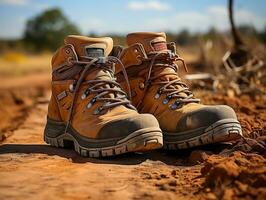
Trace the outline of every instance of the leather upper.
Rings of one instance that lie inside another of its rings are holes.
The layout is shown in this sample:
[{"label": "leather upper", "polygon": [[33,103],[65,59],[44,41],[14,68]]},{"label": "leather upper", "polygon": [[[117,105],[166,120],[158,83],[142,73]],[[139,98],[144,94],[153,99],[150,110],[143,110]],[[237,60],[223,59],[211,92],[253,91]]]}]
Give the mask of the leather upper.
[{"label": "leather upper", "polygon": [[[132,130],[136,130],[141,127],[150,127],[152,123],[155,128],[159,126],[156,119],[150,115],[143,117],[135,110],[124,105],[119,105],[105,110],[98,114],[95,114],[96,109],[104,103],[97,101],[88,108],[88,104],[92,101],[96,94],[89,94],[84,98],[81,97],[89,86],[86,82],[92,80],[114,80],[112,73],[99,65],[97,64],[86,73],[85,77],[76,94],[77,98],[74,104],[71,123],[72,128],[81,135],[90,138],[99,138],[103,139],[117,137],[127,136],[129,133],[128,125]],[[48,108],[48,117],[56,121],[67,122],[69,116],[69,112],[73,100],[74,88],[84,68],[84,67],[74,64],[73,61],[83,60],[85,55],[84,48],[88,46],[93,47],[105,48],[105,52],[104,55],[109,55],[113,46],[111,38],[90,38],[78,36],[70,36],[65,39],[65,44],[57,50],[52,59],[53,78],[52,79],[52,93]],[[110,92],[105,97],[112,98],[117,98],[118,93]],[[119,123],[122,129],[116,132],[113,128]],[[111,88],[111,85],[107,84],[101,87]],[[140,126],[140,118],[144,124],[144,125]],[[145,120],[150,122],[146,124],[145,126]]]},{"label": "leather upper", "polygon": [[[152,44],[158,42],[166,42],[166,38],[164,33],[132,33],[127,36],[127,40],[129,47],[125,48],[120,57],[126,68],[130,81],[133,105],[137,106],[139,113],[150,113],[154,115],[158,121],[162,130],[171,133],[203,127],[210,125],[218,120],[228,118],[236,118],[235,112],[229,106],[209,106],[198,103],[186,103],[181,105],[174,109],[172,106],[177,99],[174,98],[167,100],[167,94],[162,94],[158,97],[156,97],[157,92],[165,84],[156,84],[156,82],[161,83],[167,83],[177,78],[180,78],[175,70],[167,65],[157,70],[151,71],[154,77],[158,76],[158,79],[152,80],[153,84],[147,83],[148,70],[151,63],[151,59],[146,59],[152,54],[163,51],[175,52],[176,48],[174,43],[166,43],[167,50],[163,49],[164,45],[157,49],[152,48]],[[116,66],[116,74],[118,78],[118,82],[125,88],[125,82],[121,74],[121,67],[118,63]],[[183,89],[181,85],[177,85],[170,88],[176,87],[177,90]],[[179,96],[185,96],[188,94],[180,92]],[[146,91],[144,90],[145,84],[149,84]],[[164,64],[163,59],[162,60],[162,64]]]}]

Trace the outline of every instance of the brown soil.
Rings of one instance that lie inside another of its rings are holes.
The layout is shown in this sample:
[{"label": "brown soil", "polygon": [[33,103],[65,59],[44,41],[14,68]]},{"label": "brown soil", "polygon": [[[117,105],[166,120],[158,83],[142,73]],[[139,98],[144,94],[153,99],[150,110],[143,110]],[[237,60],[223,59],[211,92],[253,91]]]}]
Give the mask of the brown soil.
[{"label": "brown soil", "polygon": [[[0,101],[2,106],[0,111],[1,123],[3,127],[13,127],[12,129],[3,128],[1,132],[9,132],[8,137],[2,143],[0,147],[0,199],[266,199],[266,165],[265,152],[263,145],[265,135],[266,107],[266,100],[261,97],[252,98],[245,96],[238,98],[230,98],[204,91],[195,92],[206,103],[213,104],[224,103],[230,105],[236,110],[245,134],[251,138],[262,138],[260,145],[252,140],[248,141],[257,144],[256,148],[237,148],[242,150],[236,152],[234,148],[245,145],[245,141],[240,141],[235,144],[229,144],[213,145],[201,148],[185,151],[170,152],[156,151],[145,154],[128,154],[111,158],[99,159],[85,158],[81,157],[72,150],[50,147],[43,142],[43,129],[45,124],[48,98],[46,91],[49,76],[44,76],[42,81],[40,77],[30,79],[16,80],[17,86],[11,81],[3,86],[0,93]],[[12,123],[21,121],[14,127]]]},{"label": "brown soil", "polygon": [[28,111],[35,103],[36,99],[42,96],[49,86],[49,77],[47,73],[43,75],[30,75],[20,78],[13,79],[7,78],[1,78],[0,95],[0,104],[1,102],[0,111],[0,141],[6,138],[11,131],[16,129],[25,119],[27,117]]},{"label": "brown soil", "polygon": [[204,166],[201,170],[202,175],[205,176],[205,181],[204,185],[212,190],[213,194],[220,199],[239,199],[243,198],[248,199],[265,199],[266,195],[266,160],[262,156],[255,154],[247,154],[240,152],[235,152],[228,157],[222,157],[215,155],[208,158],[204,164]]}]

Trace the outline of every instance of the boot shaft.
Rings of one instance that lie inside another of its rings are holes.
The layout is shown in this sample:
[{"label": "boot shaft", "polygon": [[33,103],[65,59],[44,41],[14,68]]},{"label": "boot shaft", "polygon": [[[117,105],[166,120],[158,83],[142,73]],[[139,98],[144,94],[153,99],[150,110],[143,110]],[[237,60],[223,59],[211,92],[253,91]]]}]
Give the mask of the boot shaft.
[{"label": "boot shaft", "polygon": [[[123,117],[122,115],[132,114],[136,114],[136,111],[132,109],[133,107],[127,98],[126,94],[115,81],[114,74],[114,61],[107,56],[114,53],[120,48],[115,48],[113,52],[113,43],[112,39],[107,37],[101,38],[90,38],[82,36],[68,36],[65,40],[65,44],[57,50],[53,57],[51,62],[52,66],[52,94],[48,109],[48,118],[59,121],[69,122],[80,132],[85,132],[92,137],[95,137],[101,128],[101,125],[97,126],[97,124],[103,124],[109,121]],[[91,63],[91,65],[85,73],[83,72],[87,66]],[[88,126],[94,127],[88,131]]]},{"label": "boot shaft", "polygon": [[[167,43],[165,33],[149,33],[141,32],[139,33],[132,33],[127,36],[127,42],[129,46],[121,53],[120,58],[124,65],[127,70],[127,74],[131,81],[132,86],[133,90],[133,104],[138,107],[141,102],[143,96],[147,95],[147,90],[152,91],[156,91],[155,98],[160,95],[160,86],[164,89],[163,85],[175,80],[179,80],[177,61],[181,61],[181,64],[186,68],[184,61],[176,53],[176,48],[175,43]],[[185,84],[180,81],[177,81],[177,83],[170,84],[169,86],[173,93],[175,89],[176,91],[181,91],[173,94],[175,96],[186,98],[192,95]],[[123,78],[121,75],[121,66],[116,64],[116,72],[119,82],[123,85],[124,83]],[[166,99],[164,102],[168,101],[166,95]]]}]

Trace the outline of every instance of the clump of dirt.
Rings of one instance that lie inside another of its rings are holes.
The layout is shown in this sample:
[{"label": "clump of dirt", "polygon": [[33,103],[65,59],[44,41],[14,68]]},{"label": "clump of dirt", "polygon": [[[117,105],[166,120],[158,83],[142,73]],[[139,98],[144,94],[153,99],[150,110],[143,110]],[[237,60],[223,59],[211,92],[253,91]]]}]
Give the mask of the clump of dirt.
[{"label": "clump of dirt", "polygon": [[204,165],[202,169],[201,168],[201,173],[205,178],[204,188],[212,193],[219,199],[239,199],[243,198],[248,199],[264,199],[266,195],[266,160],[261,155],[255,154],[248,154],[241,152],[234,152],[228,157],[217,155],[212,155],[206,160]]},{"label": "clump of dirt", "polygon": [[209,151],[195,150],[196,151],[192,151],[188,159],[189,164],[194,165],[199,164],[203,162],[208,159],[208,157],[213,153]]},{"label": "clump of dirt", "polygon": [[262,95],[258,95],[253,97],[245,95],[239,96],[240,97],[235,96],[231,97],[222,95],[222,94],[213,93],[206,91],[197,91],[196,94],[201,99],[204,104],[210,104],[212,105],[223,104],[231,106],[236,112],[237,116],[242,128],[244,136],[252,138],[256,138],[260,136],[266,136],[266,97]]}]

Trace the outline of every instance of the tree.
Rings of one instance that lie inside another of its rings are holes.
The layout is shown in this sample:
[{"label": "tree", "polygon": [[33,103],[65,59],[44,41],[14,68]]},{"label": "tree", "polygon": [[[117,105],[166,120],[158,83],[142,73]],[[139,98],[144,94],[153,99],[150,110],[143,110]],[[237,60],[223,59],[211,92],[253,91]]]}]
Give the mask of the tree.
[{"label": "tree", "polygon": [[39,51],[42,50],[55,50],[62,42],[64,37],[70,34],[79,34],[79,31],[77,27],[67,19],[67,17],[62,13],[60,9],[54,8],[56,9],[50,9],[45,11],[39,15],[28,20],[26,25],[26,29],[24,35],[24,40],[27,44],[31,45],[34,49]]},{"label": "tree", "polygon": [[185,29],[181,31],[177,34],[175,41],[178,42],[176,43],[182,46],[183,46],[187,45],[192,42],[192,37],[189,31]]}]

